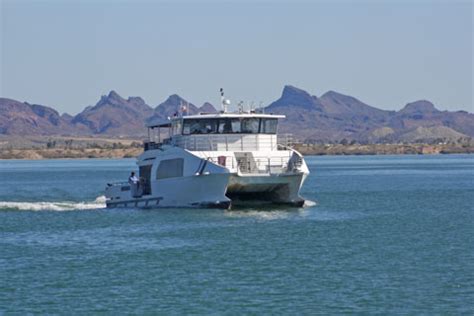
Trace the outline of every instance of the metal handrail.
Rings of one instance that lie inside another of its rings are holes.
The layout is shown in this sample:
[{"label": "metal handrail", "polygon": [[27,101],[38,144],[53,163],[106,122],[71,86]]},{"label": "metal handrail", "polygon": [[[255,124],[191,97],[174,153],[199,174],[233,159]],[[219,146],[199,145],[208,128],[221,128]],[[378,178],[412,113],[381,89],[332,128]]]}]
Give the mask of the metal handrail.
[{"label": "metal handrail", "polygon": [[241,160],[241,164],[239,165],[239,169],[242,173],[253,174],[265,174],[282,173],[288,169],[288,163],[289,159],[285,157],[274,157],[270,158],[255,158],[249,161],[245,159]]},{"label": "metal handrail", "polygon": [[[294,140],[292,134],[280,134],[276,135],[260,134],[230,134],[201,134],[199,135],[182,135],[178,138],[167,139],[160,143],[149,141],[144,142],[145,150],[159,149],[164,143],[171,143],[177,146],[190,150],[215,151],[221,150],[224,151],[243,151],[247,150],[256,151],[267,149],[272,150],[277,150],[281,147],[287,150],[291,150]],[[264,136],[276,136],[276,140],[274,137],[261,137]]]},{"label": "metal handrail", "polygon": [[216,151],[220,150],[225,151],[256,151],[268,149],[269,150],[278,150],[278,146],[287,146],[292,143],[292,138],[289,134],[279,135],[276,137],[261,137],[264,136],[274,136],[276,135],[256,134],[245,134],[239,135],[235,134],[231,135],[206,134],[202,135],[185,135],[174,139],[174,145],[190,150],[203,151]]},{"label": "metal handrail", "polygon": [[278,137],[277,141],[277,145],[287,149],[291,149],[294,143],[294,141],[293,134],[287,133],[285,134],[279,134]]}]

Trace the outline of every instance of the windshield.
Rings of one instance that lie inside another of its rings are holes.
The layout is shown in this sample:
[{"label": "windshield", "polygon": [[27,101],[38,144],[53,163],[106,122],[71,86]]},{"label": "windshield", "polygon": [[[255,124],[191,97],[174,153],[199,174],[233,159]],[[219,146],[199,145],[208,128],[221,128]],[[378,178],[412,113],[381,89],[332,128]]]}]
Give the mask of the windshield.
[{"label": "windshield", "polygon": [[218,120],[202,119],[192,119],[190,120],[184,120],[183,134],[202,134],[217,133]]},{"label": "windshield", "polygon": [[269,118],[218,118],[214,119],[185,119],[183,126],[183,135],[196,134],[233,134],[237,133],[248,134],[276,134],[278,121],[277,119]]}]

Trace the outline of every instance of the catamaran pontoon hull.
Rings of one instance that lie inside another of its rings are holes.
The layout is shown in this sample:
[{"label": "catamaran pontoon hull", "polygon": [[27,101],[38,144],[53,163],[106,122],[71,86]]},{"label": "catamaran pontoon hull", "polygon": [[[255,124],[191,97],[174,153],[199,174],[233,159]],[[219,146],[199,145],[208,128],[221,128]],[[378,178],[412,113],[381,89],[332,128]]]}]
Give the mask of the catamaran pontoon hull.
[{"label": "catamaran pontoon hull", "polygon": [[299,195],[299,191],[306,177],[306,173],[286,174],[253,175],[231,175],[226,195],[232,200],[233,205],[247,204],[253,202],[279,204],[285,204],[299,207],[304,205],[304,199]]}]

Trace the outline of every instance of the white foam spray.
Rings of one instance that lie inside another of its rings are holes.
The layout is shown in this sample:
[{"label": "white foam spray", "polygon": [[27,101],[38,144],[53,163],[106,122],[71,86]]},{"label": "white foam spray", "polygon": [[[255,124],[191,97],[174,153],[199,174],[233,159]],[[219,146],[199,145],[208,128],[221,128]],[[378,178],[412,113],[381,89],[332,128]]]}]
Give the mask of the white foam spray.
[{"label": "white foam spray", "polygon": [[317,205],[319,204],[315,201],[307,200],[305,200],[303,207],[312,207]]},{"label": "white foam spray", "polygon": [[91,210],[105,208],[105,196],[98,196],[94,201],[88,202],[27,202],[18,202],[0,201],[0,210],[11,209],[17,210],[34,211],[63,211],[86,210]]}]

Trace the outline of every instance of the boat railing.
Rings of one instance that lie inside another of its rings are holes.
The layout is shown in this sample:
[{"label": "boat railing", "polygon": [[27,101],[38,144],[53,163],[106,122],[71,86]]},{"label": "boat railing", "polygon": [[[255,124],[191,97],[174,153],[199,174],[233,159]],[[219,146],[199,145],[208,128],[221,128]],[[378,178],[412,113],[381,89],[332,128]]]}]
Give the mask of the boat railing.
[{"label": "boat railing", "polygon": [[290,158],[288,157],[255,158],[249,157],[236,157],[232,155],[222,155],[217,157],[206,157],[207,160],[225,167],[234,170],[238,171],[243,174],[278,174],[287,172],[289,169],[289,164]]},{"label": "boat railing", "polygon": [[294,145],[294,141],[293,134],[287,133],[283,134],[278,134],[278,146],[281,146],[286,149],[286,148],[290,148]]},{"label": "boat railing", "polygon": [[266,134],[234,134],[230,135],[222,134],[207,134],[203,135],[181,135],[173,138],[173,144],[180,147],[193,151],[271,151],[278,150],[279,146],[291,147],[293,143],[293,138],[291,134],[274,135]]},{"label": "boat railing", "polygon": [[159,142],[151,141],[144,141],[143,143],[144,147],[144,151],[156,149],[160,149],[163,145],[167,145],[172,144],[172,140],[170,138],[166,138]]},{"label": "boat railing", "polygon": [[234,156],[232,155],[220,155],[217,157],[207,157],[206,159],[211,162],[222,166],[228,168],[235,169],[237,164],[237,163]]},{"label": "boat railing", "polygon": [[272,157],[270,158],[262,158],[244,159],[240,161],[239,168],[240,172],[246,174],[278,174],[286,172],[288,168],[288,163],[289,159],[286,157]]},{"label": "boat railing", "polygon": [[151,141],[145,141],[144,144],[144,151],[152,150],[157,149],[159,149],[162,145],[162,143],[159,143]]}]

